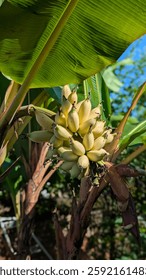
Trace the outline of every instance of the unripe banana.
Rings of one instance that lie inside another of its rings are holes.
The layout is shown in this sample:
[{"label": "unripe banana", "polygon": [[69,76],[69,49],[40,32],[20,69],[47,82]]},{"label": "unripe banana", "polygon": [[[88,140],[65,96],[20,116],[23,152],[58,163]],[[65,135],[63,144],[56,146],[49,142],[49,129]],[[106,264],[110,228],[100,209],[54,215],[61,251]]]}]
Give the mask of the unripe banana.
[{"label": "unripe banana", "polygon": [[54,128],[54,133],[57,138],[63,140],[67,140],[72,137],[71,131],[70,133],[67,129],[60,125],[56,125]]},{"label": "unripe banana", "polygon": [[79,175],[81,171],[78,165],[77,164],[76,162],[72,167],[70,171],[71,178],[77,178]]},{"label": "unripe banana", "polygon": [[96,162],[97,162],[103,159],[103,157],[108,153],[103,149],[99,149],[101,150],[90,150],[88,153],[87,151],[87,155],[89,159],[90,160]]},{"label": "unripe banana", "polygon": [[70,139],[68,140],[64,140],[63,142],[63,146],[70,147]]},{"label": "unripe banana", "polygon": [[72,108],[72,104],[66,99],[65,99],[62,104],[61,109],[63,113],[65,116],[66,118],[68,115],[68,114]]},{"label": "unripe banana", "polygon": [[71,151],[73,150],[68,150],[64,151],[61,155],[61,157],[65,160],[70,162],[71,161],[76,161],[78,158],[78,156]]},{"label": "unripe banana", "polygon": [[88,133],[84,135],[83,140],[83,144],[86,150],[87,151],[92,149],[94,144],[94,135],[92,131],[91,132],[89,131]]},{"label": "unripe banana", "polygon": [[87,156],[85,155],[83,155],[79,157],[78,160],[78,166],[81,168],[86,169],[89,165],[89,160]]},{"label": "unripe banana", "polygon": [[72,108],[68,115],[68,117],[67,121],[69,129],[73,132],[76,132],[79,128],[79,118],[78,114],[74,108]]},{"label": "unripe banana", "polygon": [[95,150],[99,150],[105,146],[106,140],[103,136],[99,136],[99,137],[95,139],[93,148],[91,149]]},{"label": "unripe banana", "polygon": [[78,131],[78,133],[82,136],[83,136],[87,133],[88,133],[90,129],[91,132],[94,127],[96,123],[96,120],[94,119],[88,119],[87,121],[82,124],[81,123]]},{"label": "unripe banana", "polygon": [[45,114],[49,117],[51,117],[55,115],[56,113],[48,109],[41,107],[36,106],[32,104],[30,104],[28,109],[30,113],[32,111],[37,112],[35,111],[39,112],[38,111],[41,113],[44,113]]},{"label": "unripe banana", "polygon": [[105,122],[103,121],[97,121],[95,126],[92,131],[94,135],[95,139],[96,138],[101,135],[102,135],[105,129]]},{"label": "unripe banana", "polygon": [[58,148],[58,151],[59,155],[60,155],[65,152],[67,151],[71,151],[71,148],[70,147],[62,146]]},{"label": "unripe banana", "polygon": [[63,163],[60,167],[61,169],[65,171],[69,171],[71,169],[75,162],[74,161],[68,162],[70,161],[67,161],[63,162]]},{"label": "unripe banana", "polygon": [[91,119],[95,118],[99,118],[101,114],[101,105],[99,104],[96,108],[92,109],[89,116],[89,120],[91,117]]},{"label": "unripe banana", "polygon": [[5,160],[7,153],[7,147],[8,141],[4,146],[0,148],[0,167],[2,165]]},{"label": "unripe banana", "polygon": [[35,109],[35,116],[37,121],[42,128],[47,130],[51,132],[53,131],[53,126],[54,122],[45,112]]},{"label": "unripe banana", "polygon": [[74,89],[68,97],[68,101],[73,105],[75,105],[76,104],[78,99],[77,93]]},{"label": "unripe banana", "polygon": [[71,144],[71,148],[73,152],[73,153],[79,156],[81,156],[85,154],[85,149],[83,145],[79,141],[72,139],[71,138],[71,142],[70,146]]},{"label": "unripe banana", "polygon": [[54,145],[53,146],[54,148],[58,148],[63,145],[63,140],[59,139],[54,135],[53,135],[50,140],[50,143]]},{"label": "unripe banana", "polygon": [[87,176],[89,176],[90,169],[90,165],[88,165],[88,167],[84,169],[80,167],[81,172],[80,173],[77,178],[80,180],[84,177]]},{"label": "unripe banana", "polygon": [[62,111],[60,110],[56,113],[55,118],[55,123],[60,125],[66,127],[66,118]]},{"label": "unripe banana", "polygon": [[46,156],[46,160],[47,160],[51,159],[57,155],[57,151],[54,149],[52,148],[54,147],[49,147],[49,149]]},{"label": "unripe banana", "polygon": [[79,109],[79,112],[78,110],[80,124],[81,124],[87,120],[88,120],[91,110],[91,103],[89,99],[85,99],[82,103]]},{"label": "unripe banana", "polygon": [[89,176],[90,168],[90,164],[84,171],[83,177],[84,176]]},{"label": "unripe banana", "polygon": [[63,86],[62,91],[62,96],[64,96],[67,100],[68,98],[68,97],[71,93],[70,87],[68,85],[64,85],[66,86]]},{"label": "unripe banana", "polygon": [[71,149],[71,148],[63,146],[61,147],[59,147],[58,150],[59,155],[65,160],[70,161],[74,161],[78,159],[78,156],[74,154],[72,150]]},{"label": "unripe banana", "polygon": [[34,131],[27,134],[27,137],[32,141],[38,143],[45,142],[49,142],[51,138],[53,135],[53,133],[46,130],[41,130],[37,131]]}]

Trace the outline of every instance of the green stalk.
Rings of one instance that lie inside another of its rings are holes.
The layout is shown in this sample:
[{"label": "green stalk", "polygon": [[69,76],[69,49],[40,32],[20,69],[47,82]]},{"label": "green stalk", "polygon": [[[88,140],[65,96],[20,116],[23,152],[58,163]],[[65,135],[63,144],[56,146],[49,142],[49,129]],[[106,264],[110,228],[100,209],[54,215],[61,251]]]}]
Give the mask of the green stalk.
[{"label": "green stalk", "polygon": [[121,163],[122,164],[128,164],[134,159],[140,155],[140,154],[146,150],[146,144],[143,145],[139,147],[124,159]]},{"label": "green stalk", "polygon": [[0,108],[0,118],[3,116],[1,115],[6,113],[5,112],[10,106],[10,105],[15,97],[18,91],[19,85],[19,84],[13,81],[12,80],[6,91],[4,99],[2,104]]},{"label": "green stalk", "polygon": [[[5,143],[7,139],[8,138],[9,138],[8,146],[7,147],[7,151],[10,151],[15,143],[18,139],[18,137],[22,132],[28,124],[29,124],[32,117],[33,116],[29,114],[25,116],[23,116],[21,117],[22,121],[23,122],[19,124],[19,121],[18,123],[18,127],[17,124],[18,119],[15,120],[14,124],[10,127],[5,135],[4,142]],[[45,92],[46,91],[42,91],[32,102],[32,104],[39,106],[47,99],[48,99],[48,97]],[[14,132],[14,126],[16,130],[15,134]],[[28,111],[28,105],[27,107],[27,113]],[[19,111],[18,112],[19,114]],[[8,136],[7,135],[8,133]]]},{"label": "green stalk", "polygon": [[0,130],[2,130],[10,121],[14,115],[18,107],[22,104],[31,84],[36,74],[41,67],[52,49],[63,29],[68,20],[76,6],[79,0],[70,0],[66,6],[66,7],[58,21],[52,33],[43,49],[34,63],[30,71],[24,81],[18,92],[11,105],[8,111],[6,111],[4,116],[1,120],[0,125]]},{"label": "green stalk", "polygon": [[117,134],[117,135],[109,146],[110,152],[110,159],[113,163],[119,154],[119,147],[118,149],[119,142],[125,126],[129,116],[132,110],[134,109],[143,93],[145,92],[146,88],[146,81],[139,89],[134,98],[130,107],[125,115],[118,126],[115,131]]},{"label": "green stalk", "polygon": [[88,92],[89,94],[88,88],[88,84],[87,80],[84,80],[83,82],[83,86],[85,99],[88,98]]}]

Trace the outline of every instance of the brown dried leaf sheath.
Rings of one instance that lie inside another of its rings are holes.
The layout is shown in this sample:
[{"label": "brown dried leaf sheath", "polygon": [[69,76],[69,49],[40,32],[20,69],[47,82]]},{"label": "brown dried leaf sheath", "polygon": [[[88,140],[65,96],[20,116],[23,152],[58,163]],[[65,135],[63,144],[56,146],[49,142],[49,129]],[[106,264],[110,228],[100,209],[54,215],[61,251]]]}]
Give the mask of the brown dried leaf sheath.
[{"label": "brown dried leaf sheath", "polygon": [[133,199],[131,194],[129,195],[128,206],[125,212],[122,213],[123,225],[125,229],[128,225],[131,225],[131,229],[130,227],[129,229],[133,235],[136,239],[139,244],[140,244],[140,236],[138,224],[137,216],[135,207]]},{"label": "brown dried leaf sheath", "polygon": [[120,202],[126,202],[128,200],[129,196],[129,191],[126,184],[122,178],[119,174],[116,169],[116,167],[111,164],[112,165],[108,165],[109,168],[107,173],[112,190],[115,195]]}]

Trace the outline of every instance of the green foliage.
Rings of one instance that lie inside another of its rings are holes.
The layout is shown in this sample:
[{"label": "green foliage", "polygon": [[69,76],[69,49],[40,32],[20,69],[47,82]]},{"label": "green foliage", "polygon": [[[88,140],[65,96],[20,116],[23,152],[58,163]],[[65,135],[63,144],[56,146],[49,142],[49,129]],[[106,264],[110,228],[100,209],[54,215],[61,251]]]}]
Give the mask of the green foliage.
[{"label": "green foliage", "polygon": [[[136,124],[131,127],[131,124],[127,130],[126,128],[125,135],[126,133],[125,137],[124,134],[120,142],[120,148],[123,149],[123,148],[128,146],[131,142],[132,146],[134,144],[140,144],[145,142],[145,138],[144,137],[146,134],[144,135],[142,134],[146,133],[146,121],[142,121],[144,122],[138,123]],[[134,140],[137,140],[135,141],[134,142],[133,144],[133,139]]]},{"label": "green foliage", "polygon": [[128,46],[133,41],[145,33],[145,18],[144,13],[140,12],[145,8],[145,2],[135,0],[131,2],[116,0],[109,4],[109,0],[103,1],[89,1],[85,0],[67,1],[44,1],[24,0],[20,1],[16,0],[3,1],[0,10],[0,69],[5,75],[10,77],[19,83],[22,83],[48,42],[50,48],[46,51],[43,66],[38,72],[31,84],[34,87],[49,87],[67,84],[68,83],[77,83],[101,70],[106,66],[114,62]]}]

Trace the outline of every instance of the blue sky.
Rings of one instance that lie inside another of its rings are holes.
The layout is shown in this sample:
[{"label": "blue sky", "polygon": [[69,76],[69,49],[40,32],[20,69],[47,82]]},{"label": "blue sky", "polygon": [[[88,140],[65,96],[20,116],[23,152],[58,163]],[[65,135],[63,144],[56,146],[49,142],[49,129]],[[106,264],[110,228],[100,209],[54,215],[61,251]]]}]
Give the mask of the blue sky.
[{"label": "blue sky", "polygon": [[140,57],[142,50],[145,54],[146,56],[146,35],[143,36],[139,39],[132,43],[127,49],[121,56],[119,59],[120,60],[121,60],[127,57],[133,48],[135,48],[134,55],[134,59],[136,59],[136,60],[140,58]]},{"label": "blue sky", "polygon": [[[139,77],[139,79],[137,76],[136,80],[135,77],[134,72],[132,73],[131,74],[135,80],[135,83],[136,87],[138,87],[146,81],[146,34],[139,39],[132,43],[127,49],[121,56],[119,59],[119,61],[124,59],[128,57],[133,58],[131,59],[135,61],[135,63],[134,67],[131,65],[128,66],[129,70],[135,69],[135,71],[139,69],[139,67],[141,67],[143,71]],[[128,82],[126,81],[125,81],[126,83]],[[124,72],[124,69],[123,70]]]},{"label": "blue sky", "polygon": [[[111,92],[111,96],[113,103],[114,110],[118,113],[122,112],[120,111],[126,112],[132,101],[134,92],[146,81],[146,35],[144,35],[144,36],[132,43],[127,49],[121,56],[118,60],[119,61],[120,61],[126,58],[130,58],[133,60],[133,64],[129,65],[126,65],[122,67],[118,67],[115,71],[115,73],[120,81],[124,84],[123,85],[120,89],[118,93]],[[139,117],[143,117],[145,113],[146,103],[144,100],[143,106],[140,108]],[[116,101],[118,96],[118,98],[121,102],[121,104],[120,109]],[[137,108],[133,111],[132,115],[137,115]]]}]

